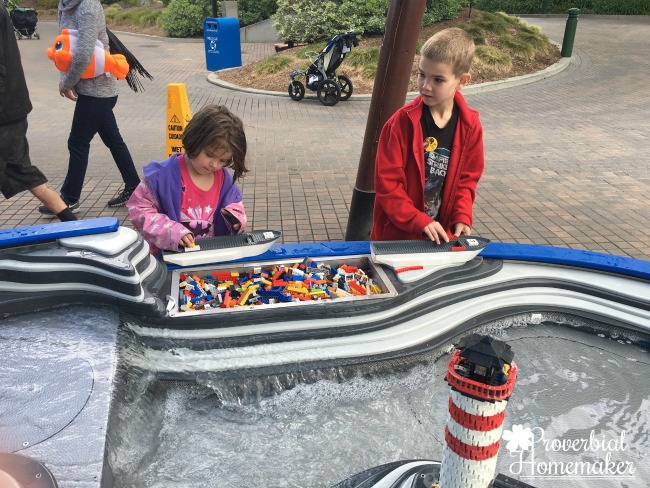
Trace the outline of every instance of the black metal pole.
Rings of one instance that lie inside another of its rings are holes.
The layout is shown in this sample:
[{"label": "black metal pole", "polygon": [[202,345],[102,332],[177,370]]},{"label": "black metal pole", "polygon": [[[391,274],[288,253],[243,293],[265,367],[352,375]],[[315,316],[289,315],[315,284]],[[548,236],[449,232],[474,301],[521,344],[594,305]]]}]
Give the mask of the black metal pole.
[{"label": "black metal pole", "polygon": [[383,44],[381,49],[361,154],[355,187],[353,193],[345,240],[368,240],[370,235],[375,194],[374,189],[374,173],[376,150],[381,129],[385,123],[405,102],[411,75],[413,61],[426,5],[426,0],[391,0],[389,7]]},{"label": "black metal pole", "polygon": [[211,0],[212,14],[213,18],[217,18],[218,15],[217,0]]}]

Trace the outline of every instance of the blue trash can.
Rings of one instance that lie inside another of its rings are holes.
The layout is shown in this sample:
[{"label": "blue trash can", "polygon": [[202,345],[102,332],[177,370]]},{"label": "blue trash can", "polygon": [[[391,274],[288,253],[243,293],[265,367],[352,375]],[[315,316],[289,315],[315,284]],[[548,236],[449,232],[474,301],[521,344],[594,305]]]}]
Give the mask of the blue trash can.
[{"label": "blue trash can", "polygon": [[240,39],[240,28],[238,19],[229,17],[225,18],[206,18],[204,21],[204,35],[206,58],[207,70],[212,71],[217,71],[222,69],[242,66],[241,48]]}]

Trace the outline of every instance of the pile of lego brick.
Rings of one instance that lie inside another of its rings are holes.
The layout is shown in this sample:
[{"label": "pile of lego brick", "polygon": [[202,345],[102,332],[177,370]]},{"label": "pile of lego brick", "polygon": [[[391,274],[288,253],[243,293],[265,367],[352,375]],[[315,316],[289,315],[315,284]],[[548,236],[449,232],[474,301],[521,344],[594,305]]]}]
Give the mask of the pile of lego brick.
[{"label": "pile of lego brick", "polygon": [[220,308],[243,307],[302,301],[323,300],[378,294],[382,293],[381,287],[377,286],[364,270],[356,266],[343,265],[336,267],[318,263],[306,257],[303,262],[290,265],[274,265],[267,268],[253,268],[247,273],[224,271],[214,271],[203,277],[184,273],[180,273],[180,311],[205,310]]}]

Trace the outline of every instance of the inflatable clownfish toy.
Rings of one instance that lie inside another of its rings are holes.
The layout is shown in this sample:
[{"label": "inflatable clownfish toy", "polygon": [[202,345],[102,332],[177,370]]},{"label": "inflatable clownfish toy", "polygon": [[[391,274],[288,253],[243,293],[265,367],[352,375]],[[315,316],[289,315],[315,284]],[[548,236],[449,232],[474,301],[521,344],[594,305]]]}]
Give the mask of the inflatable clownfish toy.
[{"label": "inflatable clownfish toy", "polygon": [[[118,54],[111,54],[105,50],[101,42],[98,39],[95,43],[94,53],[88,67],[81,76],[82,79],[90,79],[109,73],[113,75],[118,79],[125,79],[128,73],[130,68],[124,55]],[[47,49],[47,57],[53,61],[58,71],[67,72],[76,48],[78,39],[78,31],[71,29],[63,29],[60,34],[54,41],[53,46]]]}]

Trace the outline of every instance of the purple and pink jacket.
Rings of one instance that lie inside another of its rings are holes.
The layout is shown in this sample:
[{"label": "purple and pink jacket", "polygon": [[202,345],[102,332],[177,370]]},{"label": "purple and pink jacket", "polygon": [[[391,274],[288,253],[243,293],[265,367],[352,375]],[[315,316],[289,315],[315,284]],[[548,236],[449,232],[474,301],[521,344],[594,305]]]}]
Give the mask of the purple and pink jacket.
[{"label": "purple and pink jacket", "polygon": [[[141,233],[150,246],[151,253],[156,256],[160,249],[178,250],[180,239],[186,234],[192,233],[181,222],[181,183],[180,160],[178,153],[161,162],[153,161],[143,168],[143,179],[127,203],[128,216],[135,228]],[[214,236],[229,235],[244,232],[247,222],[241,191],[234,181],[231,173],[225,169],[221,169],[224,173],[223,184],[216,204],[213,223]],[[228,221],[221,213],[222,208],[228,210],[241,224],[239,231],[235,232]]]}]

